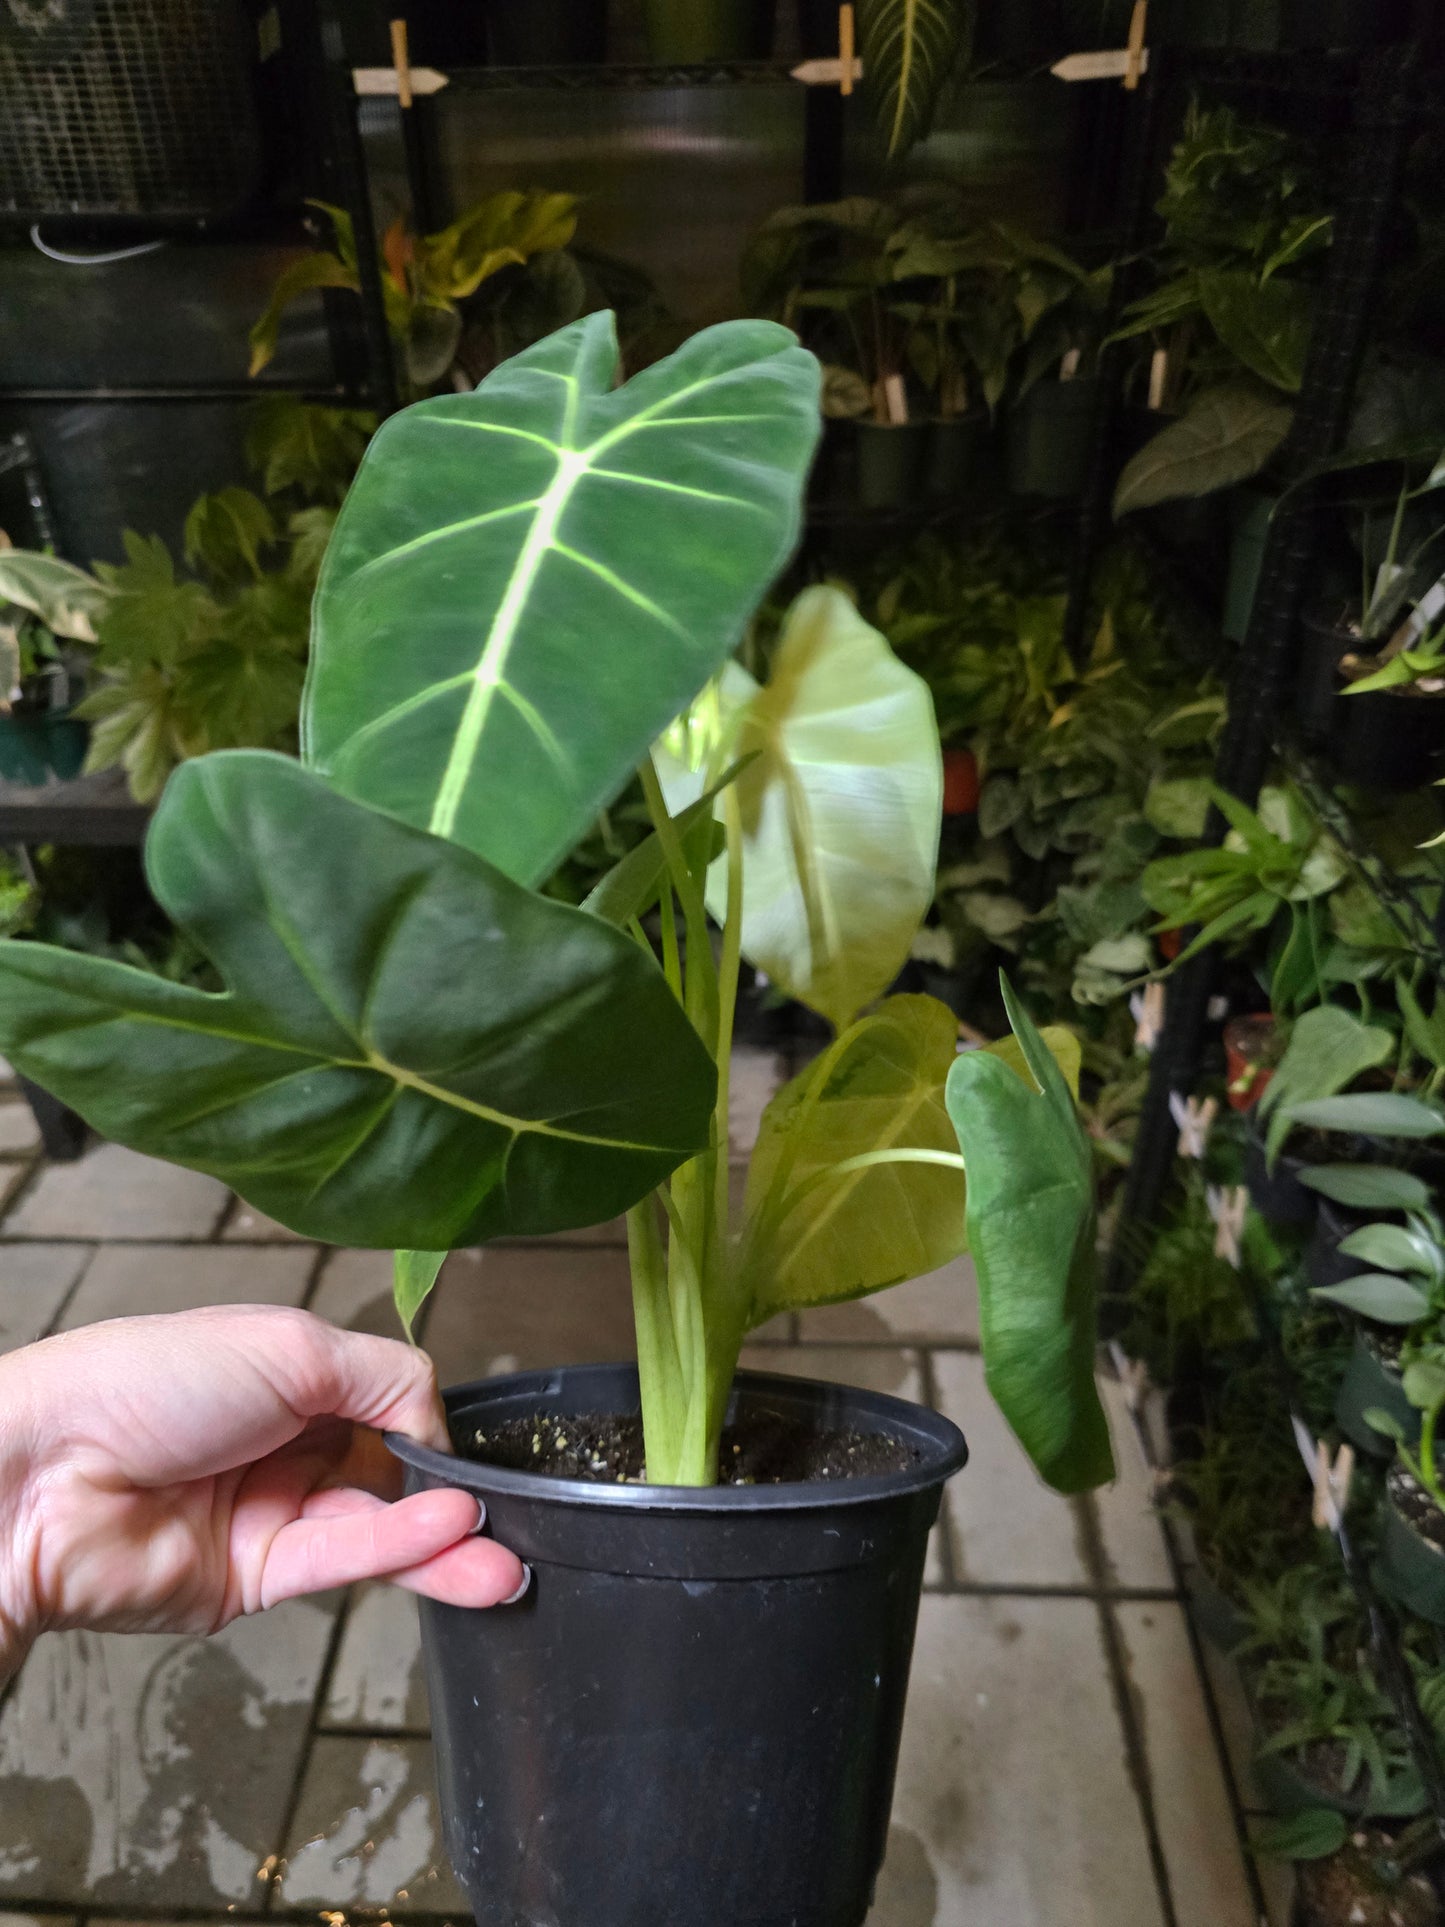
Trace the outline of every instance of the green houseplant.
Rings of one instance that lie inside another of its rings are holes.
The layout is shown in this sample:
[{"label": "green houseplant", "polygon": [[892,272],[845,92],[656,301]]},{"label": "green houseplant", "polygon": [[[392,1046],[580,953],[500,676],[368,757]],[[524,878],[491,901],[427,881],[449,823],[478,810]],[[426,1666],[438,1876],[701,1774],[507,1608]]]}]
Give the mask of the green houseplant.
[{"label": "green houseplant", "polygon": [[[340,516],[317,590],[300,762],[253,750],[193,760],[171,778],[147,850],[155,895],[214,961],[227,989],[208,993],[23,941],[0,946],[0,1042],[14,1061],[123,1142],[224,1176],[262,1209],[310,1235],[397,1248],[397,1304],[410,1319],[451,1246],[629,1215],[639,1365],[521,1375],[448,1395],[454,1438],[491,1462],[401,1450],[416,1482],[466,1482],[538,1575],[529,1605],[497,1631],[444,1607],[425,1621],[448,1844],[481,1921],[622,1927],[643,1878],[661,1917],[858,1927],[879,1862],[926,1534],[963,1443],[946,1421],[899,1402],[734,1373],[743,1332],[780,1307],[875,1290],[973,1245],[994,1392],[1047,1478],[1070,1491],[1109,1477],[1112,1458],[1093,1382],[1091,1162],[1064,1070],[1016,1003],[1016,1039],[957,1058],[953,1016],[928,998],[885,997],[931,897],[941,772],[928,694],[836,591],[810,591],[792,611],[761,687],[727,661],[745,620],[792,544],[817,425],[817,363],[773,323],[726,323],[616,390],[612,318],[599,313],[526,351],[469,394],[418,403],[380,430]],[[733,1003],[744,952],[835,1023],[838,1038],[765,1115],[740,1224],[728,1217],[726,1098]],[[535,891],[639,763],[655,827],[578,910]],[[715,1486],[727,1423],[864,1450],[862,1478]],[[561,1449],[575,1423],[638,1424],[643,1451],[588,1477],[551,1478],[496,1458],[498,1431]],[[685,1786],[666,1770],[682,1705],[698,1774]],[[770,1789],[771,1831],[738,1856],[762,1785]],[[646,1866],[616,1850],[620,1827],[651,1841]]]}]

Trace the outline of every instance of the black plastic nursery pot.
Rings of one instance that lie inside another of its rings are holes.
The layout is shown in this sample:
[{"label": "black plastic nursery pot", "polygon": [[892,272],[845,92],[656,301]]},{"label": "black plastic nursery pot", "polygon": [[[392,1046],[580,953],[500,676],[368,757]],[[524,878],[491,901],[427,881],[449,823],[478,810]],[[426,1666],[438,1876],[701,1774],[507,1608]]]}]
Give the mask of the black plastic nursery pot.
[{"label": "black plastic nursery pot", "polygon": [[1012,493],[1064,500],[1080,494],[1087,477],[1099,390],[1097,376],[1075,376],[1072,380],[1040,380],[1011,412],[1008,421],[1006,449],[1007,482]]},{"label": "black plastic nursery pot", "polygon": [[924,472],[924,493],[936,502],[959,501],[982,495],[996,479],[990,419],[986,410],[981,407],[956,416],[935,418],[930,424]]},{"label": "black plastic nursery pot", "polygon": [[693,64],[719,60],[764,60],[771,53],[775,20],[775,0],[645,0],[645,23],[650,59],[662,63]]},{"label": "black plastic nursery pot", "polygon": [[1229,1654],[1250,1634],[1251,1624],[1244,1613],[1202,1565],[1194,1564],[1187,1571],[1186,1592],[1190,1614],[1200,1635],[1223,1654]]},{"label": "black plastic nursery pot", "polygon": [[607,0],[485,0],[491,64],[508,67],[555,66],[599,63],[605,59],[607,48]]},{"label": "black plastic nursery pot", "polygon": [[1337,670],[1342,656],[1360,646],[1357,635],[1317,615],[1306,615],[1302,622],[1297,674],[1297,713],[1302,732],[1311,745],[1326,748],[1340,776],[1346,781],[1381,790],[1400,791],[1423,787],[1445,772],[1445,697],[1395,691],[1374,691],[1359,695],[1348,695]]},{"label": "black plastic nursery pot", "polygon": [[1371,1427],[1364,1415],[1372,1409],[1386,1411],[1396,1420],[1407,1440],[1413,1444],[1419,1435],[1420,1415],[1405,1396],[1400,1372],[1372,1346],[1364,1332],[1357,1328],[1353,1348],[1336,1393],[1333,1416],[1341,1431],[1356,1447],[1378,1458],[1394,1457],[1395,1441]]},{"label": "black plastic nursery pot", "polygon": [[1409,1610],[1437,1625],[1445,1625],[1445,1553],[1422,1536],[1388,1497],[1383,1509],[1375,1576],[1379,1584]]},{"label": "black plastic nursery pot", "polygon": [[1359,1275],[1363,1267],[1362,1262],[1340,1251],[1341,1242],[1353,1232],[1373,1221],[1367,1215],[1354,1213],[1330,1200],[1320,1198],[1313,1230],[1306,1252],[1306,1269],[1310,1288],[1333,1287]]},{"label": "black plastic nursery pot", "polygon": [[1309,1227],[1315,1223],[1320,1195],[1303,1184],[1298,1176],[1308,1160],[1282,1151],[1271,1169],[1268,1163],[1264,1141],[1255,1116],[1251,1113],[1243,1146],[1242,1173],[1253,1206],[1271,1224]]},{"label": "black plastic nursery pot", "polygon": [[895,511],[914,507],[924,495],[930,456],[930,424],[924,420],[889,425],[865,419],[855,422],[857,505],[870,511]]},{"label": "black plastic nursery pot", "polygon": [[[817,1429],[886,1433],[910,1447],[913,1463],[899,1473],[841,1481],[698,1489],[570,1481],[449,1458],[392,1437],[412,1490],[461,1485],[486,1503],[489,1531],[531,1565],[534,1580],[519,1605],[483,1615],[423,1600],[421,1615],[444,1832],[449,1855],[482,1927],[861,1927],[883,1856],[928,1532],[938,1513],[943,1483],[967,1458],[962,1434],[938,1414],[879,1394],[745,1372],[735,1382],[731,1420],[780,1418]],[[638,1411],[638,1374],[626,1365],[522,1373],[461,1387],[445,1396],[457,1441],[510,1420]]]}]

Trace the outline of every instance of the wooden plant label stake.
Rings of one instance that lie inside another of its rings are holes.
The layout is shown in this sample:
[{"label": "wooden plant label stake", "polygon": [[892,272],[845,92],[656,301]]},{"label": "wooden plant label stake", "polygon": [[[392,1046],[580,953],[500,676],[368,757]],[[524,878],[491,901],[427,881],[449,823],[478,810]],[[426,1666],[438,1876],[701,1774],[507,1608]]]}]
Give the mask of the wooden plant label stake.
[{"label": "wooden plant label stake", "polygon": [[1165,1008],[1165,986],[1159,981],[1147,985],[1142,992],[1134,992],[1130,998],[1130,1010],[1136,1021],[1135,1047],[1151,1054],[1156,1046],[1163,1027]]},{"label": "wooden plant label stake", "polygon": [[1155,350],[1151,359],[1147,407],[1152,412],[1162,411],[1168,385],[1170,366],[1170,356],[1168,348],[1160,347]]},{"label": "wooden plant label stake", "polygon": [[413,103],[413,90],[408,48],[408,34],[407,23],[404,18],[395,18],[390,21],[390,34],[393,62],[397,77],[397,89],[399,104],[403,110],[410,109]]},{"label": "wooden plant label stake", "polygon": [[[359,97],[400,97],[401,77],[396,67],[353,68],[352,75],[353,88]],[[449,84],[449,75],[428,67],[408,67],[406,71],[411,97],[428,96],[441,91]]]},{"label": "wooden plant label stake", "polygon": [[1081,348],[1073,347],[1066,352],[1060,364],[1059,379],[1064,382],[1073,379],[1078,375],[1082,354]]},{"label": "wooden plant label stake", "polygon": [[1178,1153],[1183,1157],[1198,1159],[1203,1157],[1211,1128],[1218,1111],[1218,1100],[1211,1096],[1202,1100],[1171,1092],[1169,1101],[1171,1113],[1179,1130]]},{"label": "wooden plant label stake", "polygon": [[[1054,64],[1050,71],[1057,78],[1068,83],[1084,82],[1109,79],[1125,79],[1128,71],[1129,55],[1127,48],[1094,52],[1086,52],[1068,56]],[[1140,51],[1138,67],[1141,74],[1147,71],[1149,66],[1149,54],[1147,48]]]},{"label": "wooden plant label stake", "polygon": [[1299,1416],[1292,1415],[1292,1426],[1297,1446],[1311,1480],[1313,1495],[1311,1516],[1314,1526],[1340,1534],[1347,1507],[1355,1462],[1354,1448],[1347,1442],[1341,1445],[1332,1462],[1325,1440],[1315,1440]]},{"label": "wooden plant label stake", "polygon": [[909,419],[909,415],[906,392],[902,376],[896,372],[883,377],[883,394],[886,419],[891,425],[905,425]]},{"label": "wooden plant label stake", "polygon": [[1240,1241],[1249,1201],[1247,1188],[1243,1184],[1230,1187],[1210,1186],[1205,1194],[1210,1215],[1216,1226],[1216,1234],[1213,1249],[1214,1254],[1238,1270],[1241,1260]]},{"label": "wooden plant label stake", "polygon": [[844,98],[851,96],[853,90],[855,45],[855,20],[854,7],[850,0],[844,0],[839,9],[839,46],[840,92]]},{"label": "wooden plant label stake", "polygon": [[1123,83],[1127,91],[1136,91],[1145,63],[1145,44],[1149,0],[1135,0],[1127,44],[1127,59]]}]

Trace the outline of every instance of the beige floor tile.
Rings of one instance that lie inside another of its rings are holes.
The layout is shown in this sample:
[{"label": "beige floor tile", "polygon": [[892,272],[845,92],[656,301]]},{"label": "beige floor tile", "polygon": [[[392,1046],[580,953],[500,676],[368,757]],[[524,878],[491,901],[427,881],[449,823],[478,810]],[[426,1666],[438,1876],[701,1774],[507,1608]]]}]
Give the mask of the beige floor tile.
[{"label": "beige floor tile", "polygon": [[454,1912],[465,1922],[471,1913],[445,1858],[436,1801],[430,1740],[384,1740],[321,1736],[314,1746],[285,1856],[279,1898],[284,1906],[310,1909],[383,1908],[394,1914],[411,1911]]},{"label": "beige floor tile", "polygon": [[22,1100],[6,1100],[0,1103],[0,1157],[27,1155],[40,1149],[40,1133],[29,1104]]},{"label": "beige floor tile", "polygon": [[805,1342],[868,1342],[882,1344],[910,1341],[949,1344],[976,1344],[979,1336],[977,1286],[972,1258],[964,1256],[933,1272],[863,1298],[802,1312],[799,1335]]},{"label": "beige floor tile", "polygon": [[498,1240],[498,1249],[509,1242],[534,1245],[539,1243],[571,1247],[615,1246],[625,1248],[627,1244],[626,1219],[620,1217],[596,1225],[581,1227],[553,1234],[546,1238],[515,1241]]},{"label": "beige floor tile", "polygon": [[0,1354],[37,1339],[48,1329],[69,1292],[92,1255],[93,1246],[77,1244],[0,1244]]},{"label": "beige floor tile", "polygon": [[212,1639],[72,1633],[49,1635],[37,1644],[0,1719],[0,1897],[147,1910],[258,1905],[264,1894],[256,1875],[274,1848],[284,1820],[330,1635],[334,1604],[296,1600],[263,1615],[240,1620]]},{"label": "beige floor tile", "polygon": [[1181,1608],[1173,1602],[1125,1602],[1115,1608],[1132,1688],[1132,1699],[1147,1759],[1157,1821],[1179,1927],[1257,1927],[1230,1805]]},{"label": "beige floor tile", "polygon": [[786,1079],[786,1067],[783,1059],[776,1053],[751,1046],[739,1046],[733,1053],[729,1086],[729,1143],[733,1158],[747,1159],[756,1142],[761,1114],[776,1091]]},{"label": "beige floor tile", "polygon": [[343,1328],[399,1339],[405,1335],[393,1299],[393,1254],[388,1250],[337,1250],[328,1254],[309,1304],[312,1312]]},{"label": "beige floor tile", "polygon": [[511,1370],[584,1362],[618,1362],[635,1356],[629,1270],[624,1251],[600,1248],[585,1252],[554,1246],[492,1246],[484,1252],[457,1251],[443,1268],[424,1329],[424,1341],[444,1386]]},{"label": "beige floor tile", "polygon": [[1094,1493],[1109,1582],[1124,1589],[1173,1589],[1174,1580],[1161,1527],[1153,1501],[1154,1481],[1126,1403],[1122,1385],[1111,1379],[1101,1378],[1100,1391],[1108,1416],[1117,1473],[1116,1482]]},{"label": "beige floor tile", "polygon": [[99,1249],[61,1319],[61,1329],[69,1330],[104,1319],[152,1312],[170,1312],[217,1304],[261,1303],[296,1306],[303,1302],[313,1258],[309,1247],[267,1249],[219,1246],[117,1244]]},{"label": "beige floor tile", "polygon": [[244,1199],[236,1198],[234,1209],[222,1233],[225,1242],[310,1242],[247,1203]]},{"label": "beige floor tile", "polygon": [[[5,1912],[0,1912],[0,1927],[76,1927],[76,1916],[51,1914],[43,1916]],[[124,1927],[124,1923],[117,1926]]]},{"label": "beige floor tile", "polygon": [[376,1585],[359,1589],[348,1613],[323,1715],[327,1725],[425,1731],[429,1725],[416,1598],[399,1587]]},{"label": "beige floor tile", "polygon": [[214,1229],[230,1195],[217,1180],[109,1143],[95,1145],[76,1162],[48,1165],[3,1226],[8,1235],[49,1238],[150,1239],[205,1237]]},{"label": "beige floor tile", "polygon": [[922,1604],[888,1857],[869,1927],[1160,1927],[1161,1914],[1106,1669],[1096,1607],[1086,1600],[929,1595]]},{"label": "beige floor tile", "polygon": [[981,1358],[966,1353],[939,1353],[933,1361],[942,1409],[964,1432],[970,1451],[969,1463],[949,1485],[944,1502],[950,1526],[956,1580],[962,1584],[1082,1587],[1089,1579],[1082,1547],[1081,1520],[1072,1503],[1044,1486],[986,1390]]},{"label": "beige floor tile", "polygon": [[917,1402],[922,1398],[921,1374],[916,1353],[896,1348],[830,1347],[826,1346],[744,1348],[740,1363],[746,1368],[808,1378],[876,1391]]}]

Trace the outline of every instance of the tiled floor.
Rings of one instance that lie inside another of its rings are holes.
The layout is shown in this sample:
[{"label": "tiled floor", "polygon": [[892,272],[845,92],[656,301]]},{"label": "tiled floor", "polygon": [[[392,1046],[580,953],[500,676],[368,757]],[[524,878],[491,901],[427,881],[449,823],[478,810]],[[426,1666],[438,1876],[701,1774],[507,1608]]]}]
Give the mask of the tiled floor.
[{"label": "tiled floor", "polygon": [[[1118,1387],[1107,1387],[1122,1474],[1116,1486],[1088,1501],[1068,1502],[1039,1487],[984,1392],[972,1274],[966,1260],[887,1295],[778,1322],[749,1347],[749,1363],[852,1381],[936,1402],[965,1428],[973,1457],[950,1490],[930,1554],[889,1853],[870,1927],[1255,1927],[1260,1918],[1215,1740],[1221,1723],[1202,1689],[1164,1540],[1149,1508],[1150,1478]],[[53,1636],[41,1642],[0,1710],[0,1910],[0,1927],[32,1919],[198,1922],[283,1916],[466,1917],[462,1899],[440,1855],[414,1607],[408,1596],[371,1586],[239,1623],[218,1639]],[[37,1162],[26,1112],[0,1097],[0,1350],[91,1319],[231,1298],[301,1304],[350,1327],[393,1333],[387,1254],[323,1250],[295,1239],[209,1181],[103,1146],[69,1167]],[[563,1240],[456,1254],[448,1263],[422,1330],[445,1382],[519,1366],[626,1356],[632,1323],[620,1225]],[[735,1148],[744,1149],[779,1067],[754,1053],[736,1078]],[[731,1927],[731,1923],[657,1922],[654,1927]]]}]

